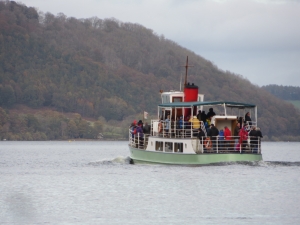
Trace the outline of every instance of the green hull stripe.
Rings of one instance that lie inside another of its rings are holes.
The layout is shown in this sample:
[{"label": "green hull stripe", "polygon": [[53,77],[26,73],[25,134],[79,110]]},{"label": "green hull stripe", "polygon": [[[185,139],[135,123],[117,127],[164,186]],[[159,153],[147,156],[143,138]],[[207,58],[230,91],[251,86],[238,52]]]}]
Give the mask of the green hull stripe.
[{"label": "green hull stripe", "polygon": [[154,152],[137,149],[133,148],[129,146],[130,150],[130,156],[132,160],[136,163],[153,163],[162,164],[185,165],[195,165],[208,164],[224,162],[230,162],[253,161],[262,161],[262,154],[241,153],[243,154],[235,153],[221,153],[215,154],[211,153],[203,154],[190,154],[174,153]]}]

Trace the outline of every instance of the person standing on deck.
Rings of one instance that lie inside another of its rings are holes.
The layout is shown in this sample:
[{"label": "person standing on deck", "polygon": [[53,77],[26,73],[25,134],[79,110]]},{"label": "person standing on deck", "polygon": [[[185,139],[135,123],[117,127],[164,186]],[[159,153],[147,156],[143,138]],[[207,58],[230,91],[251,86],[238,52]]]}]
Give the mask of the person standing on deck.
[{"label": "person standing on deck", "polygon": [[247,127],[245,126],[241,128],[239,133],[240,139],[240,143],[239,141],[241,148],[242,146],[242,150],[245,150],[246,149],[248,136]]},{"label": "person standing on deck", "polygon": [[212,143],[213,149],[216,149],[217,143],[216,144],[217,140],[217,136],[219,135],[219,130],[213,125],[215,124],[211,124],[210,129],[210,135]]},{"label": "person standing on deck", "polygon": [[218,144],[219,148],[217,149],[222,150],[224,149],[224,133],[223,129],[220,129],[219,134],[219,138],[218,136],[219,142],[219,146]]},{"label": "person standing on deck", "polygon": [[[204,131],[200,128],[198,130],[198,135],[197,135],[200,140],[202,139],[202,136],[204,139],[205,135]],[[201,143],[203,143],[202,140]]]},{"label": "person standing on deck", "polygon": [[253,152],[257,152],[258,146],[258,137],[257,133],[256,128],[255,126],[252,126],[252,128],[250,132],[249,131],[250,141],[250,146]]},{"label": "person standing on deck", "polygon": [[144,136],[143,129],[143,124],[141,120],[138,122],[138,126],[136,128],[136,137],[142,140],[143,140]]},{"label": "person standing on deck", "polygon": [[179,129],[184,129],[184,123],[182,115],[179,120]]},{"label": "person standing on deck", "polygon": [[134,133],[137,126],[136,125],[137,121],[136,123],[136,120],[134,120],[130,127],[130,131],[132,139],[134,138],[134,134],[136,133]]},{"label": "person standing on deck", "polygon": [[205,137],[205,135],[204,131],[200,128],[198,130],[198,135],[197,136],[200,141],[201,145],[203,145]]},{"label": "person standing on deck", "polygon": [[165,120],[165,126],[166,134],[168,137],[170,130],[170,121],[171,123],[170,119],[170,115],[167,115],[167,118]]},{"label": "person standing on deck", "polygon": [[232,136],[231,138],[231,133],[230,129],[226,126],[224,128],[225,145],[225,147],[228,151],[229,150],[231,142]]},{"label": "person standing on deck", "polygon": [[250,116],[250,112],[247,112],[245,115],[245,122],[247,122],[251,127],[252,123],[251,121],[252,121]]},{"label": "person standing on deck", "polygon": [[197,118],[200,122],[201,120],[201,110],[198,110]]},{"label": "person standing on deck", "polygon": [[207,114],[207,118],[210,118],[216,115],[216,114],[213,110],[213,108],[209,108],[209,112]]},{"label": "person standing on deck", "polygon": [[235,128],[234,131],[235,146],[235,150],[239,142],[239,137],[240,127],[240,123],[237,123]]},{"label": "person standing on deck", "polygon": [[144,127],[143,125],[143,130],[144,134],[150,134],[151,127],[150,126],[146,121]]},{"label": "person standing on deck", "polygon": [[201,115],[201,119],[204,124],[205,124],[206,120],[206,115],[205,111],[202,111]]},{"label": "person standing on deck", "polygon": [[200,122],[197,118],[196,116],[192,116],[194,117],[190,119],[189,122],[191,123],[193,131],[193,136],[197,136],[197,131],[200,127]]}]

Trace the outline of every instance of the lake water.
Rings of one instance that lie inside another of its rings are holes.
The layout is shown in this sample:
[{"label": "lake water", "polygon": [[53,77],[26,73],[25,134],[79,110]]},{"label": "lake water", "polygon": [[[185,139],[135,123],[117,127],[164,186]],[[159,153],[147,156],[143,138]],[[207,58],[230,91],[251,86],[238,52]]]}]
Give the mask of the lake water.
[{"label": "lake water", "polygon": [[129,165],[129,154],[127,142],[100,142],[94,141],[88,142],[15,142],[1,141],[0,149],[0,224],[134,224],[138,225],[153,224],[240,224],[300,224],[300,143],[278,143],[262,142],[262,150],[264,161],[257,163],[232,163],[209,166],[194,167],[155,165]]}]

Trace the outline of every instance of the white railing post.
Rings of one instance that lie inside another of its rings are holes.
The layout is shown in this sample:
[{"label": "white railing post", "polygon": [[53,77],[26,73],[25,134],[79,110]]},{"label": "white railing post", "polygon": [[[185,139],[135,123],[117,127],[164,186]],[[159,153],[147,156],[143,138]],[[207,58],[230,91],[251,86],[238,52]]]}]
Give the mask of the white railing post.
[{"label": "white railing post", "polygon": [[203,137],[201,137],[202,141],[201,140],[201,145],[202,153],[204,153],[204,149],[203,144],[204,142]]},{"label": "white railing post", "polygon": [[215,145],[216,143],[216,149],[218,154],[218,150],[219,140],[218,142],[219,137],[217,135],[215,141],[216,141]]},{"label": "white railing post", "polygon": [[257,144],[258,146],[257,147],[258,151],[257,149],[258,152],[256,152],[260,154],[261,152],[261,137],[258,137]]},{"label": "white railing post", "polygon": [[242,151],[243,139],[241,144],[239,140],[240,153],[242,153]]}]

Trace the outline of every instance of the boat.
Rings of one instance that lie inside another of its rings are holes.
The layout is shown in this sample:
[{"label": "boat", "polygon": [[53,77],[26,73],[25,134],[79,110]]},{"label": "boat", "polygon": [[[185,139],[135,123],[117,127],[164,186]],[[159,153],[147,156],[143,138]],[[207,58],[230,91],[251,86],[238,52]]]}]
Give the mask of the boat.
[{"label": "boat", "polygon": [[[250,131],[257,127],[257,106],[253,104],[229,101],[204,101],[204,94],[198,94],[198,85],[187,83],[188,57],[186,58],[186,71],[183,91],[161,91],[161,102],[158,106],[157,119],[152,119],[150,124],[150,133],[137,132],[143,125],[142,121],[138,124],[133,123],[129,130],[129,147],[131,163],[135,164],[137,163],[179,165],[188,165],[192,166],[223,163],[234,162],[254,162],[262,160],[261,145],[260,137],[251,135]],[[230,132],[224,139],[221,130],[229,128]],[[245,116],[249,111],[251,116],[251,121],[244,121]],[[204,112],[213,111],[208,119],[203,117]],[[234,131],[238,125],[240,132],[234,136]],[[218,129],[217,136],[214,131]],[[199,115],[202,111],[202,117]],[[201,130],[201,135],[198,134]]]}]

